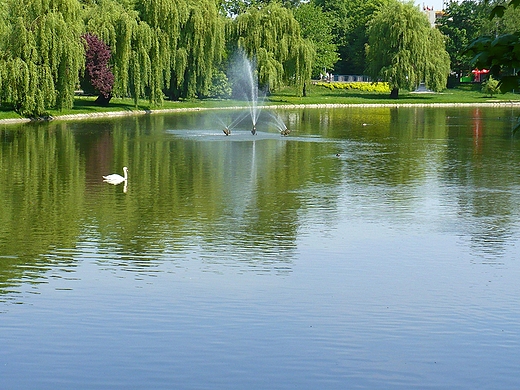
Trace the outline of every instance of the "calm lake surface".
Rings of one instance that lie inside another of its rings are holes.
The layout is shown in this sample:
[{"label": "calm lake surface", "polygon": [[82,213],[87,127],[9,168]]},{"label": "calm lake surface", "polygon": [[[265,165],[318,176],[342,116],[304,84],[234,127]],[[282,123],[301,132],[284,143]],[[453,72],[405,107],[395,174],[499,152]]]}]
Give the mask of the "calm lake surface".
[{"label": "calm lake surface", "polygon": [[[290,136],[282,137],[267,110],[262,110],[257,136],[252,136],[247,118],[225,137],[222,126],[245,112],[219,111],[0,126],[0,389],[517,389],[520,380],[520,136],[510,135],[519,108],[448,108],[326,108],[270,111],[291,128]],[[121,172],[128,165],[128,186],[103,183],[102,175]]]}]

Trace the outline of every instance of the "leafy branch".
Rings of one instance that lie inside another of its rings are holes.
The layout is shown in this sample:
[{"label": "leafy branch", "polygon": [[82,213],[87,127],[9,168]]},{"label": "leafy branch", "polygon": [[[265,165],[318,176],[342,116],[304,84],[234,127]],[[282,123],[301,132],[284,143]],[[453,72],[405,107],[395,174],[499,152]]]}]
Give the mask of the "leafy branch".
[{"label": "leafy branch", "polygon": [[[489,36],[482,36],[473,41],[467,48],[467,52],[473,56],[472,63],[477,69],[489,69],[492,76],[500,80],[499,87],[502,93],[513,91],[519,89],[520,77],[520,30],[513,33],[499,35],[495,37]],[[490,13],[490,19],[496,18],[502,18],[508,7],[516,8],[520,6],[520,0],[510,0],[508,4],[495,6]],[[513,134],[520,130],[520,117],[513,130]]]}]

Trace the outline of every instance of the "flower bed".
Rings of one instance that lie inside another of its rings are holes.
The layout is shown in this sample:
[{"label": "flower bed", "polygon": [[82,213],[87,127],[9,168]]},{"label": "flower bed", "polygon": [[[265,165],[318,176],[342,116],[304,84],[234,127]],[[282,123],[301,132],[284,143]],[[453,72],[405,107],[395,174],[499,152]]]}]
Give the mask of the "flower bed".
[{"label": "flower bed", "polygon": [[327,88],[331,90],[341,89],[348,90],[355,90],[369,92],[374,92],[389,93],[390,89],[387,82],[382,82],[375,83],[367,82],[319,82],[315,85],[321,86]]}]

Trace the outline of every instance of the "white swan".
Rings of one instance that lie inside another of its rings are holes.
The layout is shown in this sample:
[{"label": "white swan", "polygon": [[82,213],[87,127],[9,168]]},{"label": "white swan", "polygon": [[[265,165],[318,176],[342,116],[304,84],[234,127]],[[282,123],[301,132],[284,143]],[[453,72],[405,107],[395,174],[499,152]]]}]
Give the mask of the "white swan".
[{"label": "white swan", "polygon": [[128,169],[125,165],[125,167],[123,167],[124,177],[118,174],[112,174],[105,176],[103,176],[104,182],[115,185],[121,184],[123,182],[127,183],[128,175]]}]

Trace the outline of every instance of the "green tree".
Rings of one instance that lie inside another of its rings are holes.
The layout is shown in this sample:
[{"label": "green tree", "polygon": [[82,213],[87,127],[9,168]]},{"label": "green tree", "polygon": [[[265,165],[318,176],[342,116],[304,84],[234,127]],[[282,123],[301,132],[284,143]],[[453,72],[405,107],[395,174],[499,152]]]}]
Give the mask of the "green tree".
[{"label": "green tree", "polygon": [[0,32],[3,36],[0,45],[0,96],[1,102],[11,102],[15,109],[25,115],[34,116],[42,115],[50,108],[69,108],[73,106],[74,91],[79,82],[79,74],[84,64],[84,49],[80,39],[83,27],[79,16],[80,6],[78,0],[62,0],[47,2],[6,0],[1,6],[7,18],[1,22]]},{"label": "green tree", "polygon": [[426,16],[417,9],[412,2],[402,3],[396,0],[375,13],[369,24],[369,44],[367,49],[368,72],[374,81],[380,80],[388,82],[391,88],[391,98],[398,98],[398,91],[402,88],[410,90],[416,88],[422,80],[427,87],[435,91],[444,90],[450,69],[449,55],[444,48],[443,36],[437,29],[431,28]]},{"label": "green tree", "polygon": [[165,94],[171,99],[208,96],[214,72],[221,60],[224,49],[224,26],[223,17],[219,13],[216,2],[212,0],[200,0],[196,2],[185,0],[144,0],[136,3],[135,9],[130,1],[126,4],[116,0],[101,0],[85,11],[87,30],[98,35],[110,46],[112,53],[115,79],[114,96],[133,96],[136,102],[140,98],[148,98],[152,104],[160,105]]},{"label": "green tree", "polygon": [[381,7],[389,3],[390,0],[314,0],[317,5],[321,7],[330,16],[333,39],[333,43],[337,45],[340,59],[335,65],[335,72],[342,74],[361,74],[365,71],[366,65],[365,45],[368,41],[367,23],[372,17],[373,13]]},{"label": "green tree", "polygon": [[[500,22],[505,20],[503,33],[499,35],[498,28],[495,36],[487,35],[478,38],[471,43],[468,48],[468,52],[473,55],[472,63],[477,67],[481,69],[485,68],[490,69],[491,75],[499,79],[499,88],[503,93],[519,89],[520,75],[520,30],[519,25],[511,22],[518,19],[518,9],[520,6],[520,0],[511,0],[506,5],[501,4],[494,7],[490,15],[490,20],[495,19],[497,26],[500,26]],[[517,132],[520,128],[520,118],[512,131]]]},{"label": "green tree", "polygon": [[258,68],[258,82],[269,90],[275,89],[286,83],[290,83],[296,85],[299,91],[305,95],[305,85],[310,80],[314,55],[314,48],[312,42],[301,37],[299,25],[292,12],[278,3],[271,3],[261,8],[252,8],[237,17],[230,26],[230,38],[233,46],[243,50],[249,58],[255,58]]},{"label": "green tree", "polygon": [[[511,6],[506,8],[502,17],[498,19],[499,23],[498,22],[498,27],[497,34],[507,34],[514,33],[519,31],[520,21],[520,8],[518,8],[518,3],[511,2]],[[493,19],[495,20],[491,20],[491,23],[496,25],[497,19]]]},{"label": "green tree", "polygon": [[459,74],[468,74],[472,69],[471,58],[466,51],[468,44],[486,31],[491,27],[488,20],[490,8],[485,2],[473,0],[465,0],[459,3],[454,1],[449,2],[445,10],[445,14],[437,21],[437,26],[446,38],[446,49],[450,56],[451,64],[451,69]]},{"label": "green tree", "polygon": [[[219,7],[226,16],[233,18],[243,13],[247,12],[247,10],[253,7],[257,8],[261,8],[274,1],[272,0],[218,0],[219,4]],[[301,0],[275,0],[286,8],[291,9],[295,8],[301,4]]]},{"label": "green tree", "polygon": [[324,12],[322,8],[312,3],[301,3],[294,11],[294,16],[300,25],[302,37],[309,40],[313,43],[316,54],[312,69],[312,75],[315,77],[324,72],[332,69],[339,58],[336,45],[333,41],[332,28],[330,15]]},{"label": "green tree", "polygon": [[[468,53],[473,55],[472,62],[476,67],[482,69],[486,68],[490,70],[492,76],[500,79],[500,88],[502,92],[507,92],[518,88],[520,79],[520,30],[517,25],[508,25],[505,33],[499,35],[497,29],[497,34],[493,35],[486,35],[478,38],[471,43],[468,48]],[[499,5],[494,7],[490,15],[491,20],[495,19],[498,26],[508,12],[511,18],[517,17],[517,9],[520,5],[520,0],[512,0],[506,5]]]},{"label": "green tree", "polygon": [[161,97],[161,87],[165,86],[164,92],[172,99],[183,97],[189,98],[207,96],[211,84],[214,71],[221,59],[224,48],[224,23],[214,0],[199,0],[195,2],[184,0],[146,0],[138,3],[138,9],[142,20],[151,26],[153,38],[150,47],[150,66],[153,95]]},{"label": "green tree", "polygon": [[203,97],[208,96],[214,74],[223,57],[225,48],[225,40],[224,21],[219,13],[215,0],[199,0],[195,3],[189,2],[189,14],[186,24],[182,27],[178,55],[181,60],[175,67],[175,77],[170,80],[170,97],[180,96],[185,97]]}]

